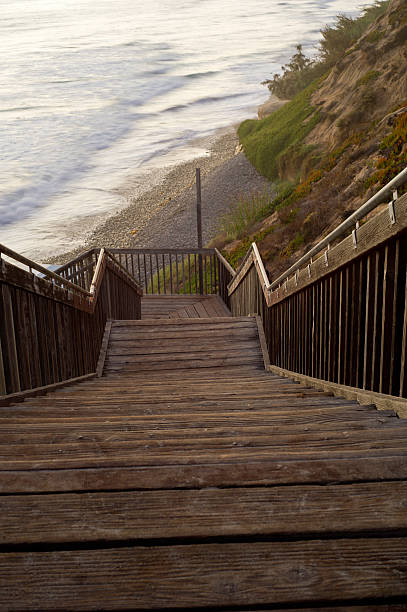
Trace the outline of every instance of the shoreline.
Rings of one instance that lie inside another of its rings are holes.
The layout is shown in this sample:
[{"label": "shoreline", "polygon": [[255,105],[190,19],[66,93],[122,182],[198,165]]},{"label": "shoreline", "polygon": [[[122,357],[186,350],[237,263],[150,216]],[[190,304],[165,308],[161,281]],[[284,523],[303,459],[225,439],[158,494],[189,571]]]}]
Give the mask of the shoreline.
[{"label": "shoreline", "polygon": [[196,246],[196,211],[195,168],[201,167],[203,230],[204,245],[217,234],[222,216],[239,196],[272,189],[271,183],[257,172],[239,149],[239,143],[236,126],[229,126],[204,139],[200,139],[207,147],[207,154],[172,166],[157,168],[157,173],[162,174],[162,179],[150,189],[145,190],[137,196],[132,191],[131,181],[117,189],[118,193],[127,199],[127,206],[107,218],[97,225],[79,247],[64,253],[44,258],[47,264],[63,264],[90,248],[100,246],[116,248],[159,248]]}]

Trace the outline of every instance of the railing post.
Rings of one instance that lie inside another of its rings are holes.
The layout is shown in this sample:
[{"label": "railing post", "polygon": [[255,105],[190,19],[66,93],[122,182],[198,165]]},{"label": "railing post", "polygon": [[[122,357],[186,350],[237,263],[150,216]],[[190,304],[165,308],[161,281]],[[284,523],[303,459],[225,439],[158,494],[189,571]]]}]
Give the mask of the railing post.
[{"label": "railing post", "polygon": [[[197,202],[197,230],[198,248],[202,250],[202,218],[201,195],[201,181],[200,168],[196,168],[196,180]],[[199,254],[198,257],[199,279],[199,293],[203,296],[203,265],[202,254]]]},{"label": "railing post", "polygon": [[0,340],[0,395],[6,395],[7,391],[6,386],[5,376],[4,367],[4,363],[2,354],[1,339]]}]

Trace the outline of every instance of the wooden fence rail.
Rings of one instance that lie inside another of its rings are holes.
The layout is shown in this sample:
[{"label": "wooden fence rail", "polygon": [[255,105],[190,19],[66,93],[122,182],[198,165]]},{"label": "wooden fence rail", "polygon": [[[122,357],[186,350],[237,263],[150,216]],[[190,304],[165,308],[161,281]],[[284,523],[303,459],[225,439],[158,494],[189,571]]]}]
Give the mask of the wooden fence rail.
[{"label": "wooden fence rail", "polygon": [[[145,294],[220,294],[228,304],[228,295],[227,286],[235,272],[228,263],[216,249],[144,249],[110,248],[107,250],[121,265],[142,287]],[[63,277],[89,290],[91,279],[95,269],[100,249],[94,249],[87,252],[65,265],[58,268],[56,272]],[[198,274],[201,266],[202,275]]]},{"label": "wooden fence rail", "polygon": [[336,244],[320,253],[303,268],[291,267],[289,276],[282,275],[281,284],[270,283],[255,245],[250,250],[229,285],[230,307],[234,315],[258,314],[262,318],[271,364],[287,371],[339,384],[403,398],[407,398],[407,377],[406,373],[407,341],[407,194],[392,201],[390,205],[370,219]]},{"label": "wooden fence rail", "polygon": [[47,386],[95,372],[107,319],[136,319],[141,317],[141,289],[135,281],[110,255],[102,250],[99,255],[96,275],[91,283],[92,291],[84,291],[82,286],[77,287],[70,282],[68,288],[64,288],[62,279],[56,283],[47,278],[43,278],[0,259],[0,397],[26,390]]},{"label": "wooden fence rail", "polygon": [[[219,274],[218,262],[214,249],[109,249],[120,262],[140,283],[145,294],[210,294],[217,293]],[[199,271],[201,265],[203,273],[201,286]]]}]

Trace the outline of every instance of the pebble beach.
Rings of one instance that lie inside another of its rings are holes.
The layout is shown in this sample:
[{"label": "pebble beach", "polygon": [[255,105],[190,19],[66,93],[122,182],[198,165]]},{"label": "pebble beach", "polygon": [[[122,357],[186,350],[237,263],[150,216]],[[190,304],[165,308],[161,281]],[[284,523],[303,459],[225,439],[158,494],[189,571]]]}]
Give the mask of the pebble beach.
[{"label": "pebble beach", "polygon": [[89,248],[101,246],[107,247],[148,248],[176,248],[196,246],[196,196],[195,173],[198,166],[201,170],[203,240],[206,245],[219,231],[222,217],[240,196],[273,189],[271,183],[257,172],[240,150],[236,127],[230,127],[219,132],[207,141],[208,154],[192,160],[180,163],[167,169],[162,178],[153,188],[146,191],[141,195],[133,195],[130,183],[123,185],[118,191],[126,198],[128,205],[112,216],[107,217],[88,237],[81,248],[48,259],[48,263],[62,264]]}]

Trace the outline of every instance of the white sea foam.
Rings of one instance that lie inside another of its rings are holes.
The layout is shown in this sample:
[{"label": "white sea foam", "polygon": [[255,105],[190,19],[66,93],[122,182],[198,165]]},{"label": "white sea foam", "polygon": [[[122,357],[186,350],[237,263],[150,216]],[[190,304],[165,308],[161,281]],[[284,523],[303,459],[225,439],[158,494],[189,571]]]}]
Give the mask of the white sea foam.
[{"label": "white sea foam", "polygon": [[126,203],[116,189],[131,176],[134,182],[152,181],[152,169],[196,155],[196,146],[188,143],[221,127],[237,122],[254,113],[256,106],[266,100],[267,92],[259,84],[288,59],[299,41],[311,52],[322,26],[340,12],[355,14],[354,0],[252,0],[248,3],[241,0],[159,0],[150,3],[132,0],[0,0],[1,17],[0,24],[2,86],[0,92],[0,241],[27,254],[61,251],[80,242],[97,221]]}]

